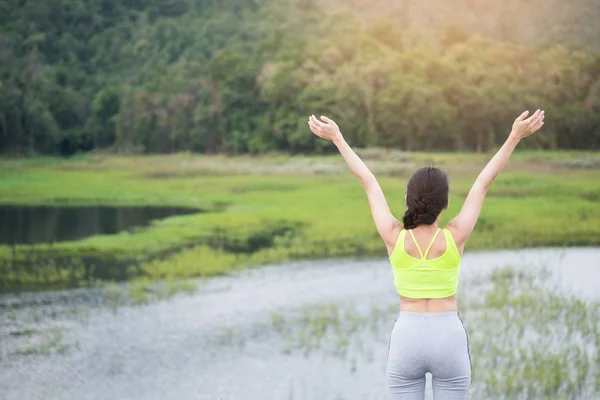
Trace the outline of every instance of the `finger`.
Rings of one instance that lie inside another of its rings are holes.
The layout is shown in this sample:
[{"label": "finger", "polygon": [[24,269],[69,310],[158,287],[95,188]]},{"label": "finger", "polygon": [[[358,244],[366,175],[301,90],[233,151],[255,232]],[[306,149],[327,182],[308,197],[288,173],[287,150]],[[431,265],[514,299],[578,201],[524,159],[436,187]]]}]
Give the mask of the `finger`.
[{"label": "finger", "polygon": [[326,123],[334,123],[334,121],[325,116],[321,116],[320,118]]},{"label": "finger", "polygon": [[532,126],[536,124],[538,119],[539,113],[538,111],[534,112],[532,116],[528,118],[524,121],[528,126]]},{"label": "finger", "polygon": [[326,124],[320,121],[313,115],[311,117],[314,124],[320,127],[324,127]]},{"label": "finger", "polygon": [[313,129],[319,133],[323,134],[323,129],[319,126],[315,124],[313,124]]},{"label": "finger", "polygon": [[526,118],[529,113],[529,111],[527,110],[525,111],[518,117],[517,118],[516,120],[518,121],[522,121]]},{"label": "finger", "polygon": [[309,121],[309,125],[314,128],[316,128],[320,126],[316,124],[315,120],[311,117],[311,119]]},{"label": "finger", "polygon": [[538,109],[531,117],[524,121],[530,126],[531,126],[535,125],[538,121],[538,117],[540,116],[540,112],[542,112]]},{"label": "finger", "polygon": [[538,125],[541,122],[543,122],[545,117],[545,112],[542,110],[538,118]]},{"label": "finger", "polygon": [[544,122],[542,121],[538,123],[534,128],[534,132],[539,130],[544,124]]},{"label": "finger", "polygon": [[540,110],[540,112],[536,120],[535,125],[537,125],[544,120],[545,116],[545,114],[543,110]]},{"label": "finger", "polygon": [[531,129],[536,130],[537,130],[543,125],[545,116],[544,111],[541,111],[539,115],[536,119],[534,123],[532,124]]},{"label": "finger", "polygon": [[540,113],[540,110],[538,109],[527,119],[530,120],[537,118]]},{"label": "finger", "polygon": [[316,130],[315,128],[311,127],[310,128],[311,132],[317,136],[322,137],[321,133]]},{"label": "finger", "polygon": [[322,132],[320,128],[313,125],[311,125],[310,128],[312,132],[318,136],[322,136],[323,133]]},{"label": "finger", "polygon": [[318,126],[325,125],[320,121],[313,115],[311,115],[310,119],[313,125],[316,126]]}]

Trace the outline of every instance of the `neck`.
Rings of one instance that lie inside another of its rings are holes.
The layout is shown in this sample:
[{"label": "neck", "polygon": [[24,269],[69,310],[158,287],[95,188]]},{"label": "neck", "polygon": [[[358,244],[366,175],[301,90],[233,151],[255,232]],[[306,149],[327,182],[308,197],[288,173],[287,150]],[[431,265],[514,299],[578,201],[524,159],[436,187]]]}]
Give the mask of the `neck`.
[{"label": "neck", "polygon": [[420,225],[413,229],[422,228],[426,230],[437,230],[438,228],[438,221],[437,221],[430,225],[424,224],[422,224]]}]

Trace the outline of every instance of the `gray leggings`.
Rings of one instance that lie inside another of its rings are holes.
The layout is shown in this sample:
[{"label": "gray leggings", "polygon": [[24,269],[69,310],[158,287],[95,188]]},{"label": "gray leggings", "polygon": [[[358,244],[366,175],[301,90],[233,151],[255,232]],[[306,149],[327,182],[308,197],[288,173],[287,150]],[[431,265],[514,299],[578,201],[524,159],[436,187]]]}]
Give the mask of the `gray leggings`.
[{"label": "gray leggings", "polygon": [[391,335],[387,367],[388,385],[392,400],[423,400],[425,395],[426,377],[427,372],[432,373],[432,387],[435,400],[464,400],[468,398],[471,378],[471,365],[466,331],[459,317],[457,312],[437,313],[426,313],[400,312]]}]

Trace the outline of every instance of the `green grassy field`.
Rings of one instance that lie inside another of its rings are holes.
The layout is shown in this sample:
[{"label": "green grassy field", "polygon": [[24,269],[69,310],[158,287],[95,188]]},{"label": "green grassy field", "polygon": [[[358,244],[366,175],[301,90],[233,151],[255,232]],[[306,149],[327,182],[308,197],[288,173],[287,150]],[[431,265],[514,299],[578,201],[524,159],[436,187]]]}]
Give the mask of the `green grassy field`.
[{"label": "green grassy field", "polygon": [[[167,156],[121,156],[91,154],[67,160],[48,158],[0,160],[0,204],[122,205],[172,205],[201,208],[205,213],[168,218],[131,233],[90,237],[82,240],[48,245],[0,247],[0,291],[83,285],[99,276],[117,278],[172,279],[213,276],[237,269],[294,259],[364,256],[386,257],[385,249],[376,232],[362,187],[346,168],[340,156],[292,157],[285,155],[235,157],[182,154]],[[600,153],[570,152],[518,152],[491,188],[475,232],[467,246],[467,250],[553,246],[588,246],[600,244]],[[492,154],[414,153],[368,149],[359,153],[378,177],[394,213],[400,217],[404,212],[403,198],[406,180],[415,169],[424,165],[436,165],[448,171],[451,177],[451,203],[441,222],[445,223],[458,213],[471,184]]]}]

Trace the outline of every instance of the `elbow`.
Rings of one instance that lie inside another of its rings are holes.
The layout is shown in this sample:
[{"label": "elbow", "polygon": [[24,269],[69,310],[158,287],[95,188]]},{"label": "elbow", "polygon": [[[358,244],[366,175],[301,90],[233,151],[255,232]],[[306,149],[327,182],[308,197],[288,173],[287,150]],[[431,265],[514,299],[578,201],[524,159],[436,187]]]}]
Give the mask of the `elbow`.
[{"label": "elbow", "polygon": [[370,172],[364,176],[359,177],[362,183],[365,188],[373,184],[373,183],[377,183],[375,176]]},{"label": "elbow", "polygon": [[484,194],[487,194],[488,190],[491,185],[492,182],[491,181],[487,182],[479,181],[479,180],[475,182],[474,187],[475,188],[480,192]]}]

